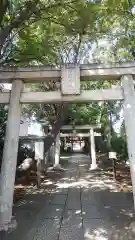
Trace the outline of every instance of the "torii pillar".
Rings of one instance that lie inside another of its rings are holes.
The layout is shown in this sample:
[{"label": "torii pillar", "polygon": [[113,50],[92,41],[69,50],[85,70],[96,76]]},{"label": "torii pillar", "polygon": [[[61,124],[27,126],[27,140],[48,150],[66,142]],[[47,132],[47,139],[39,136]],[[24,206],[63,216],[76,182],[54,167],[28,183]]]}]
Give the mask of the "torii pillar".
[{"label": "torii pillar", "polygon": [[90,137],[91,151],[91,158],[92,162],[90,168],[92,170],[97,169],[96,156],[95,143],[94,130],[92,127],[90,130]]},{"label": "torii pillar", "polygon": [[7,230],[8,228],[9,227],[13,227],[14,223],[16,222],[10,220],[12,220],[12,207],[13,203],[14,185],[16,170],[17,157],[18,149],[19,131],[20,127],[21,111],[20,97],[23,85],[23,82],[20,80],[14,80],[12,83],[12,87],[9,106],[8,117],[7,122],[5,139],[4,144],[3,155],[1,171],[0,180],[0,230]]},{"label": "torii pillar", "polygon": [[55,151],[54,164],[54,168],[59,168],[62,166],[59,164],[60,156],[60,133],[59,133],[56,138]]},{"label": "torii pillar", "polygon": [[126,75],[121,78],[123,90],[124,96],[124,109],[125,125],[127,138],[128,152],[130,165],[130,169],[132,182],[133,195],[134,203],[134,209],[135,207],[135,143],[134,145],[135,137],[135,94],[133,77],[130,75]]}]

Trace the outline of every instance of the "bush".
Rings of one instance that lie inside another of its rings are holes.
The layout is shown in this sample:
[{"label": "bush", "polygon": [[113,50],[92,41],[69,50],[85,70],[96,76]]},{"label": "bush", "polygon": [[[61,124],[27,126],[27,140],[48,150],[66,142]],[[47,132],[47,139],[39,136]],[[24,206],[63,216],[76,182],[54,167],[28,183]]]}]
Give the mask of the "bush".
[{"label": "bush", "polygon": [[115,152],[117,152],[118,155],[120,159],[125,161],[126,160],[128,159],[127,144],[126,137],[124,136],[125,137],[120,137],[114,136],[116,137],[113,137],[111,142],[112,148]]}]

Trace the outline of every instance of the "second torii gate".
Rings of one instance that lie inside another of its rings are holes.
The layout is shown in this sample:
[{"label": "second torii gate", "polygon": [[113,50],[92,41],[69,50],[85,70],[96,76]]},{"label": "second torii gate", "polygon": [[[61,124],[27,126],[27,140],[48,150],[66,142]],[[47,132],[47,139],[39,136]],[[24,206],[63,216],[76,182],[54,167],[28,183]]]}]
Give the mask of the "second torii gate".
[{"label": "second torii gate", "polygon": [[72,131],[81,130],[87,130],[90,132],[86,133],[62,133],[61,132],[60,137],[72,137],[76,136],[81,137],[89,137],[90,142],[90,146],[91,158],[92,161],[90,169],[92,169],[92,170],[97,168],[96,158],[95,141],[95,137],[96,133],[94,133],[94,130],[97,129],[101,128],[101,124],[96,124],[98,125],[81,125],[83,126],[79,125],[80,126],[65,125],[60,129],[63,130],[68,130]]}]

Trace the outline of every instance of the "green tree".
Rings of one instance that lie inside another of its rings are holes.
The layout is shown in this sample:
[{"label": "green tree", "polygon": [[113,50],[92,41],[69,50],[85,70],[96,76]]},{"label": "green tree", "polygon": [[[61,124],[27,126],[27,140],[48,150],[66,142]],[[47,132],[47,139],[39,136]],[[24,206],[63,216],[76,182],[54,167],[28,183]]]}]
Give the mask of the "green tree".
[{"label": "green tree", "polygon": [[[1,0],[0,3],[1,8],[0,9],[0,56],[1,64],[5,63],[8,59],[8,55],[9,55],[12,48],[12,44],[17,41],[18,37],[17,36],[18,32],[27,25],[30,26],[33,22],[37,22],[43,18],[47,19],[47,20],[52,18],[52,16],[55,20],[55,12],[60,13],[64,12],[65,9],[69,9],[74,7],[77,1],[73,0],[67,0],[69,1],[61,0],[49,0],[51,1],[43,0],[45,1],[37,0],[23,0],[19,1],[13,0],[14,1],[6,0]],[[81,3],[85,2],[80,0],[79,2]]]},{"label": "green tree", "polygon": [[[133,33],[134,17],[131,10],[133,6],[129,4],[126,0],[118,1],[112,1],[108,0],[104,1],[87,1],[83,0],[75,1],[35,1],[23,1],[13,1],[12,3],[8,1],[1,1],[3,11],[0,11],[0,37],[1,63],[18,66],[37,65],[51,64],[52,65],[59,65],[65,63],[79,63],[95,61],[98,62],[113,62],[119,60],[133,59],[129,51],[131,45],[131,41],[123,40],[123,36],[128,36],[128,32]],[[108,111],[105,104],[91,103],[93,104],[81,105],[79,106],[75,104],[69,107],[69,114],[80,124],[98,121],[100,120],[105,127],[103,128],[104,136],[109,136],[109,134],[105,134],[109,131]],[[58,124],[57,129],[53,128],[56,132],[55,137],[59,130],[60,126],[65,118],[65,113],[68,113],[68,106],[66,105],[60,107],[59,105],[39,105],[34,105],[31,107],[26,107],[23,109],[29,113],[29,109],[38,119],[43,118],[48,119],[52,124],[55,120]],[[99,82],[87,82],[82,84],[82,89],[99,89],[111,87],[114,82],[101,81]],[[49,84],[42,84],[34,85],[35,90],[41,91],[50,90],[57,90],[60,86],[54,82],[50,82]],[[119,112],[117,108],[118,103],[113,103],[111,106],[113,117],[119,115]],[[111,54],[108,54],[109,50],[105,48],[100,48],[101,42],[107,40],[107,45],[111,51]],[[129,54],[125,56],[125,52]],[[33,88],[31,84],[30,88]]]}]

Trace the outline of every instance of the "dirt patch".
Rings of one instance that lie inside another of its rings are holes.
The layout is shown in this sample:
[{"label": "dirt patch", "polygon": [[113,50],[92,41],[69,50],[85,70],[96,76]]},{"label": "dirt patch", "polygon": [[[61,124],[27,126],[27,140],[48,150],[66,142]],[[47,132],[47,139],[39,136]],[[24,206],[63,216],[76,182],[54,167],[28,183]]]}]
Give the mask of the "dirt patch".
[{"label": "dirt patch", "polygon": [[[128,192],[132,192],[132,184],[131,180],[130,167],[123,163],[119,162],[117,162],[116,165],[116,180],[115,178],[117,188],[119,191]],[[98,154],[98,163],[101,169],[103,169],[105,175],[106,174],[109,178],[109,179],[113,179],[113,169],[111,160],[108,159],[108,155],[106,154]]]}]

